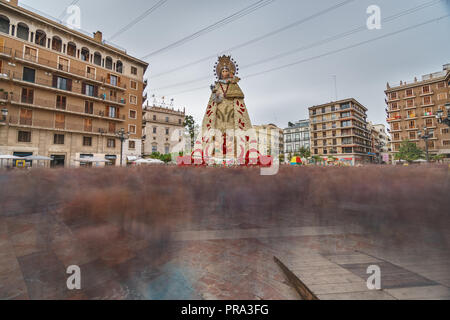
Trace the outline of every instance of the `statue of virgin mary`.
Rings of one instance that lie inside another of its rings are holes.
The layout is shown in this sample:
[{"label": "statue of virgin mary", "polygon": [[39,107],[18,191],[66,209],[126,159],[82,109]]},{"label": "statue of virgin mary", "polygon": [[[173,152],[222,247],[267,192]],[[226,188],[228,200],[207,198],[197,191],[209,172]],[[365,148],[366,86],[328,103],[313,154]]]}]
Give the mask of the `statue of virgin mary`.
[{"label": "statue of virgin mary", "polygon": [[211,94],[202,125],[202,131],[195,144],[193,156],[195,163],[212,164],[224,163],[240,165],[247,164],[257,164],[258,160],[257,141],[244,100],[244,95],[238,84],[240,80],[237,76],[238,71],[238,67],[234,60],[229,56],[221,56],[215,66],[215,73],[217,80],[211,87]]}]

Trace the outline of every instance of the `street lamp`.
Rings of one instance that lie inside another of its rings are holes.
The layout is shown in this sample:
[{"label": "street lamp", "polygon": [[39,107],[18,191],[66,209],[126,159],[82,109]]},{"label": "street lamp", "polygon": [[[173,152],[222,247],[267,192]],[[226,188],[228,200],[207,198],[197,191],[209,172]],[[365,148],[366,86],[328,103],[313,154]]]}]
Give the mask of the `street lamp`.
[{"label": "street lamp", "polygon": [[441,124],[445,124],[449,126],[450,126],[450,104],[446,104],[445,107],[447,111],[447,116],[445,119],[444,110],[440,109],[437,112],[437,113],[436,117],[440,125]]},{"label": "street lamp", "polygon": [[8,114],[8,109],[4,108],[1,110],[2,117],[1,119],[2,123],[4,121],[6,121]]},{"label": "street lamp", "polygon": [[419,130],[418,133],[419,138],[423,139],[425,141],[426,159],[428,163],[429,161],[429,154],[428,141],[431,137],[432,139],[432,134],[430,133],[428,128],[425,127],[422,133],[422,130]]},{"label": "street lamp", "polygon": [[129,139],[130,134],[129,132],[125,132],[125,130],[126,129],[122,128],[117,132],[116,131],[116,135],[121,142],[121,146],[120,163],[121,168],[123,165],[123,143],[128,139]]}]

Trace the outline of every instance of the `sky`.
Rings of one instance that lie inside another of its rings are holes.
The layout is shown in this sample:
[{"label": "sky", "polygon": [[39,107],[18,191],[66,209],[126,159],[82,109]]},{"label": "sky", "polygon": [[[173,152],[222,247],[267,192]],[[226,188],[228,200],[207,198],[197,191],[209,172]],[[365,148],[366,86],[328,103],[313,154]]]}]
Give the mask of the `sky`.
[{"label": "sky", "polygon": [[[354,98],[369,109],[368,121],[386,124],[385,83],[395,84],[401,81],[410,81],[425,74],[441,71],[444,64],[450,63],[449,17],[412,29],[407,28],[450,14],[450,0],[355,0],[320,15],[318,13],[344,2],[344,0],[274,0],[268,4],[232,22],[174,48],[145,58],[150,65],[145,77],[150,81],[147,88],[150,104],[154,93],[159,101],[164,95],[166,102],[173,98],[175,108],[186,109],[186,113],[194,116],[197,122],[202,121],[211,92],[209,87],[215,80],[213,68],[219,54],[225,52],[233,57],[240,66],[240,85],[245,95],[245,100],[253,125],[273,123],[283,128],[289,123],[308,118],[308,107],[346,98]],[[149,15],[112,41],[137,58],[142,58],[195,33],[257,2],[259,0],[168,0]],[[108,39],[123,27],[159,2],[159,0],[130,0],[126,1],[110,0],[62,0],[58,1],[40,0],[23,0],[18,3],[32,7],[52,16],[59,17],[69,5],[76,1],[81,10],[81,28],[89,32],[102,31],[104,39]],[[367,7],[377,5],[381,10],[381,29],[370,30],[365,26],[368,18]],[[229,49],[275,31],[306,18],[305,22],[231,51]],[[319,42],[359,27],[364,27],[360,31],[335,40]],[[394,19],[389,19],[423,4],[429,5],[420,10]],[[287,52],[291,54],[260,63],[255,63]],[[207,57],[212,57],[196,64],[192,63]]]}]

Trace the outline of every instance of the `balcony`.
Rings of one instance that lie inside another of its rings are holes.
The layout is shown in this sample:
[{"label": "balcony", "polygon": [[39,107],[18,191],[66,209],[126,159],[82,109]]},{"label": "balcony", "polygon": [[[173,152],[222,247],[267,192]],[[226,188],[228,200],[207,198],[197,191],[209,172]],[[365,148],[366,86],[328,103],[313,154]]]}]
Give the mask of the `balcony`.
[{"label": "balcony", "polygon": [[85,129],[90,129],[85,127],[83,122],[77,123],[65,121],[63,122],[57,122],[52,120],[32,119],[22,117],[12,116],[9,119],[9,125],[13,127],[19,127],[55,131],[68,132],[93,135],[104,135],[108,136],[115,137],[115,133],[108,133],[108,128],[100,126],[91,126],[90,131],[86,131]]},{"label": "balcony", "polygon": [[424,112],[423,117],[435,117],[436,115],[432,112]]},{"label": "balcony", "polygon": [[0,56],[11,57],[12,55],[12,50],[11,48],[3,47],[5,46],[1,47],[0,48]]},{"label": "balcony", "polygon": [[402,117],[397,115],[398,116],[393,116],[387,119],[387,122],[391,122],[398,121],[402,120]]},{"label": "balcony", "polygon": [[11,104],[28,107],[51,111],[61,112],[61,113],[77,115],[87,117],[109,120],[122,122],[126,120],[124,115],[121,117],[111,117],[107,115],[105,117],[104,111],[98,111],[97,114],[90,114],[85,112],[85,107],[80,105],[70,104],[61,105],[57,105],[54,100],[49,100],[40,98],[36,96],[32,99],[28,99],[28,97],[21,96],[17,92],[10,96],[9,100]]},{"label": "balcony", "polygon": [[63,94],[69,94],[86,99],[90,99],[98,101],[103,101],[109,104],[112,104],[122,106],[126,104],[126,101],[124,97],[117,97],[105,94],[89,95],[82,93],[82,84],[78,82],[72,82],[72,86],[67,85],[67,88],[62,88],[54,87],[53,79],[49,76],[48,78],[36,77],[35,76],[34,81],[30,81],[24,80],[22,73],[16,72],[11,72],[11,70],[3,69],[0,74],[0,79],[10,79],[21,84],[28,86],[33,86],[60,92]]},{"label": "balcony", "polygon": [[100,85],[105,85],[117,89],[125,91],[127,85],[122,85],[118,83],[114,84],[109,81],[103,77],[90,73],[85,70],[79,69],[50,60],[35,56],[26,54],[24,52],[16,50],[14,53],[14,58],[26,64],[44,68],[50,71],[62,74],[69,77],[73,77],[81,79],[86,79],[95,82]]}]

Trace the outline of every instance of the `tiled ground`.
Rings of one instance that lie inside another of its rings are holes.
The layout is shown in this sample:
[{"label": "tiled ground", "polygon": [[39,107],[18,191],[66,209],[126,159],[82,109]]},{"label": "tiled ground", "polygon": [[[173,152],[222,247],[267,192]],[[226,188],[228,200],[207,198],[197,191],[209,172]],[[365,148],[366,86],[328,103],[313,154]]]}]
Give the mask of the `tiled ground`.
[{"label": "tiled ground", "polygon": [[[216,230],[206,221],[201,225],[179,228],[172,234],[171,241],[137,239],[111,223],[86,217],[71,217],[55,210],[38,214],[18,214],[0,217],[0,299],[299,299],[298,295],[286,281],[280,269],[273,261],[274,255],[282,261],[321,299],[450,299],[449,282],[450,259],[447,252],[436,251],[429,254],[426,260],[421,259],[420,253],[397,252],[375,246],[374,241],[354,226],[314,226],[314,220],[287,227],[265,228],[264,221],[250,221]],[[371,291],[367,290],[365,269],[373,263],[382,267],[383,291]],[[69,291],[66,286],[66,268],[71,265],[79,265],[82,273],[82,291]]]}]

